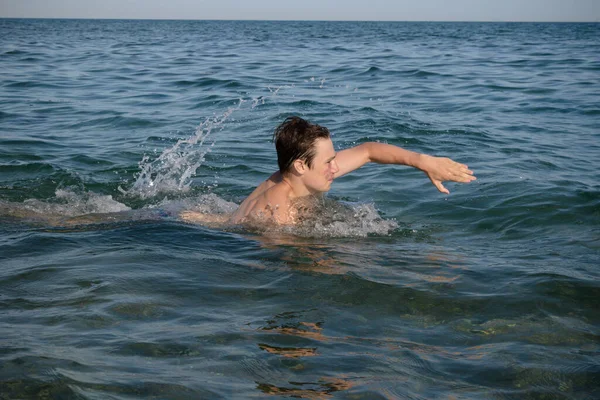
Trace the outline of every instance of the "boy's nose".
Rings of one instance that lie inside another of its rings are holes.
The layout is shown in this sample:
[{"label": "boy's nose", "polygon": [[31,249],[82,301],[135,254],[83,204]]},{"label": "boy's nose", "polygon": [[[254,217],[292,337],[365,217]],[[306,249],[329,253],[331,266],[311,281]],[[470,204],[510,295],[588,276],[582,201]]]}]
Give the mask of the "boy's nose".
[{"label": "boy's nose", "polygon": [[339,171],[339,167],[336,161],[334,160],[333,159],[331,164],[332,166],[333,173],[337,173]]}]

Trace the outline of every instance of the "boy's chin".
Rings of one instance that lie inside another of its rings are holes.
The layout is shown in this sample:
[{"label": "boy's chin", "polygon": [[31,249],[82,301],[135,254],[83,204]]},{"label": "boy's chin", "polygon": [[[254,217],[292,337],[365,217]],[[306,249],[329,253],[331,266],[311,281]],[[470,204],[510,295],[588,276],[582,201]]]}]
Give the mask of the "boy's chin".
[{"label": "boy's chin", "polygon": [[321,192],[321,193],[325,193],[329,191],[331,188],[331,183],[325,187]]}]

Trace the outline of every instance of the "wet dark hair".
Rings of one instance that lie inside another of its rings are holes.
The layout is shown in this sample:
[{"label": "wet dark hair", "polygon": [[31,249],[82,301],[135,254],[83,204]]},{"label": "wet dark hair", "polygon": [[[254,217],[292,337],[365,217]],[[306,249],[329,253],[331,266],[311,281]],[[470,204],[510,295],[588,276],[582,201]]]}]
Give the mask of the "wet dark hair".
[{"label": "wet dark hair", "polygon": [[308,121],[296,116],[291,116],[278,126],[275,131],[273,137],[277,153],[279,169],[281,173],[288,172],[294,161],[298,159],[303,160],[310,169],[316,152],[314,144],[318,139],[326,139],[331,137],[328,129],[317,124],[313,124]]}]

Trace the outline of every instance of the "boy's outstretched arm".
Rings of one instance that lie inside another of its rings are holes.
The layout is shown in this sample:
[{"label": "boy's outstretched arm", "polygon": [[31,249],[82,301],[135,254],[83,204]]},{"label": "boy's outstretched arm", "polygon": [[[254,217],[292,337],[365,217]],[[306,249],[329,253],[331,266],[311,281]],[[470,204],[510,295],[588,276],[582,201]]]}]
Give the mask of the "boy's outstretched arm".
[{"label": "boy's outstretched arm", "polygon": [[443,184],[444,181],[450,181],[467,183],[476,179],[471,170],[469,170],[467,165],[458,163],[448,158],[431,156],[414,152],[392,145],[374,142],[368,142],[349,149],[343,150],[338,152],[335,159],[340,170],[335,175],[335,179],[357,169],[369,162],[384,164],[408,165],[421,170],[425,173],[440,192],[450,194]]}]

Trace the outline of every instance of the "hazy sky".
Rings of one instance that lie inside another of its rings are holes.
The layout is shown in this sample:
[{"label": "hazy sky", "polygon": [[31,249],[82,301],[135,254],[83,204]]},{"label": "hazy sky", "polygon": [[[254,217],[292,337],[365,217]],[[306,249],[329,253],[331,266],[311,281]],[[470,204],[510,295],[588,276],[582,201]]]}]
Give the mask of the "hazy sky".
[{"label": "hazy sky", "polygon": [[0,17],[100,18],[185,19],[252,19],[305,20],[365,20],[432,21],[591,21],[600,22],[600,0],[332,0],[119,0],[0,0]]}]

